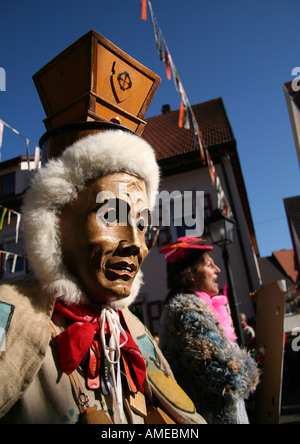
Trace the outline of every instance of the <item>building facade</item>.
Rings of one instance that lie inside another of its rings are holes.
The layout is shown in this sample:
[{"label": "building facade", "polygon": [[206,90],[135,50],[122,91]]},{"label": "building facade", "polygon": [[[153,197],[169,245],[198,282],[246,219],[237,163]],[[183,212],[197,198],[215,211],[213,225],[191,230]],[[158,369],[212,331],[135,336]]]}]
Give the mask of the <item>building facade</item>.
[{"label": "building facade", "polygon": [[[248,318],[255,316],[255,310],[251,296],[260,286],[260,277],[257,263],[258,249],[246,190],[239,161],[236,143],[222,99],[216,99],[192,107],[203,137],[214,163],[216,173],[220,179],[236,221],[235,242],[228,247],[240,312],[245,312]],[[205,223],[212,213],[218,206],[216,190],[212,185],[208,167],[202,165],[199,150],[195,144],[192,130],[178,127],[179,111],[171,111],[167,105],[161,115],[149,118],[142,137],[154,147],[161,170],[161,178],[160,193],[165,192],[176,198],[170,203],[171,207],[178,197],[188,193],[189,197],[189,214],[184,214],[192,221],[200,214],[204,224],[197,233],[211,243]],[[1,252],[1,280],[15,278],[30,271],[30,267],[24,254],[22,238],[22,222],[20,218],[21,204],[34,168],[34,159],[27,160],[26,155],[0,163],[0,204],[2,208],[3,223],[0,232]],[[167,224],[162,220],[158,220],[157,239],[142,268],[144,275],[144,283],[136,304],[133,309],[142,319],[154,334],[158,334],[163,305],[167,293],[166,278],[166,266],[164,258],[159,252],[162,247],[182,236],[188,234],[187,230],[194,229],[185,221],[176,220],[176,214],[172,213]],[[216,246],[214,252],[216,262],[222,270],[219,282],[221,289],[226,282],[226,275],[220,249]]]},{"label": "building facade", "polygon": [[20,156],[0,163],[0,251],[1,255],[0,264],[0,277],[2,281],[14,279],[19,277],[29,272],[30,268],[24,252],[22,230],[21,207],[24,196],[34,170],[34,157]]},{"label": "building facade", "polygon": [[[222,99],[218,99],[193,106],[192,108],[203,136],[203,141],[207,145],[215,166],[216,173],[219,177],[236,221],[235,242],[228,247],[238,301],[239,312],[245,312],[248,318],[255,316],[255,310],[251,296],[259,287],[261,283],[257,260],[259,253],[248,200],[237,151],[236,142],[226,112]],[[192,130],[178,127],[179,111],[173,111],[166,105],[161,115],[148,119],[147,124],[143,137],[154,147],[161,169],[162,176],[160,190],[170,193],[178,191],[182,194],[187,191],[203,193],[203,210],[205,222],[217,207],[217,194],[212,182],[208,167],[201,164],[200,153],[194,141]],[[172,218],[170,226],[161,225],[156,244],[143,265],[144,279],[144,285],[140,295],[140,311],[143,311],[143,319],[156,335],[159,331],[159,322],[163,307],[163,303],[167,294],[166,275],[166,263],[159,251],[165,245],[186,234],[187,227],[183,224],[176,226],[176,220]],[[223,269],[219,281],[221,289],[227,280],[220,248],[216,246],[214,252],[216,263]],[[202,237],[206,238],[207,242],[211,243],[205,223]]]}]

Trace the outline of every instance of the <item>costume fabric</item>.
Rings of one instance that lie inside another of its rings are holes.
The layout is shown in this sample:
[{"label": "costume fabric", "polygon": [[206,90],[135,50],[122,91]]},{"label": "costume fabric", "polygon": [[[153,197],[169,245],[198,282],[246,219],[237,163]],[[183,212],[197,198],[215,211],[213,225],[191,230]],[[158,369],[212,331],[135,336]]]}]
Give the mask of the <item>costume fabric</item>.
[{"label": "costume fabric", "polygon": [[[66,424],[77,423],[81,412],[68,375],[61,370],[56,340],[51,338],[51,331],[49,323],[51,319],[59,333],[67,330],[70,324],[67,318],[52,316],[56,299],[47,297],[38,282],[27,278],[17,285],[4,285],[0,287],[0,300],[2,304],[10,304],[14,309],[9,328],[6,335],[5,350],[0,353],[0,423],[49,424]],[[144,326],[128,309],[124,308],[119,313],[123,319],[123,322],[135,345],[141,354],[147,369],[143,386],[144,394],[150,404],[160,407],[175,422],[181,424],[205,424],[203,418],[196,413],[194,404],[175,381],[173,373],[152,336]],[[89,400],[89,405],[104,411],[113,423],[145,424],[145,418],[131,408],[125,384],[123,383],[123,402],[124,418],[121,417],[115,390],[103,393],[102,387],[91,389],[87,386],[87,362],[81,362],[75,372]]]},{"label": "costume fabric", "polygon": [[226,306],[228,303],[227,297],[223,296],[216,296],[211,298],[209,295],[203,292],[196,292],[196,295],[210,307],[218,321],[221,325],[225,333],[228,340],[233,342],[236,341],[237,337],[235,334],[233,326],[231,317],[228,312]]},{"label": "costume fabric", "polygon": [[255,362],[246,351],[241,349],[233,342],[229,338],[217,317],[215,311],[199,296],[192,294],[176,294],[166,305],[162,320],[160,339],[161,348],[172,369],[179,384],[195,403],[197,411],[209,423],[223,423],[228,424],[247,423],[247,417],[245,413],[244,402],[255,389],[258,383],[259,375]]},{"label": "costume fabric", "polygon": [[[92,346],[96,347],[101,353],[101,345],[104,353],[106,346],[105,342],[101,344],[100,336],[102,328],[105,336],[111,337],[112,333],[107,322],[102,323],[102,318],[103,310],[96,307],[74,306],[68,307],[64,306],[61,302],[57,301],[54,310],[54,317],[61,317],[67,319],[72,324],[58,335],[57,340],[60,367],[63,372],[70,375],[80,364],[88,351],[92,352]],[[143,392],[143,385],[146,374],[146,367],[141,353],[136,345],[127,329],[122,313],[115,313],[115,316],[121,317],[122,331],[118,340],[121,347],[122,358],[131,364],[133,372],[133,378],[135,379],[138,389]],[[101,355],[98,359],[101,361]],[[97,375],[99,377],[99,368]],[[94,339],[96,334],[96,340]],[[104,355],[102,356],[103,361]]]}]

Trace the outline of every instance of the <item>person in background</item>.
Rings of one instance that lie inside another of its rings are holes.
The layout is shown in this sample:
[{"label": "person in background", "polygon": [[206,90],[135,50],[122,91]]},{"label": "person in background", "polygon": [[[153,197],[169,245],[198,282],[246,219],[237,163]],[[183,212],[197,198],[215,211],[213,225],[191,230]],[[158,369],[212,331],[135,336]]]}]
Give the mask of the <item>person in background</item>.
[{"label": "person in background", "polygon": [[251,349],[252,349],[254,344],[255,338],[255,332],[253,328],[246,323],[247,319],[245,314],[244,313],[240,313],[240,319],[242,327],[242,330],[244,338],[244,343],[246,348],[250,350]]},{"label": "person in background", "polygon": [[217,281],[221,271],[215,263],[211,253],[213,247],[205,245],[202,239],[184,237],[161,249],[167,262],[167,274],[169,293],[166,299],[164,312],[161,323],[160,340],[160,346],[170,365],[178,382],[195,403],[197,412],[201,414],[208,423],[215,424],[219,423],[236,424],[249,423],[244,401],[255,389],[259,381],[259,371],[254,361],[246,351],[237,345],[231,318],[226,308],[227,302],[226,296],[218,296],[219,288]]}]

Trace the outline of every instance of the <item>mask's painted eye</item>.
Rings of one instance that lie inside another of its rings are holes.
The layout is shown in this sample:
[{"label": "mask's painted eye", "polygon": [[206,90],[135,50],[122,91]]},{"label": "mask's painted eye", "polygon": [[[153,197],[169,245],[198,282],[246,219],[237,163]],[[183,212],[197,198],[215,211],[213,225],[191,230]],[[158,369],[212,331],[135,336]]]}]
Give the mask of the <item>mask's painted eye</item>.
[{"label": "mask's painted eye", "polygon": [[116,209],[110,209],[103,215],[103,219],[109,224],[115,224],[113,223],[117,222],[117,214]]},{"label": "mask's painted eye", "polygon": [[137,223],[137,228],[141,231],[145,231],[147,226],[145,223],[146,222],[142,219],[140,219]]},{"label": "mask's painted eye", "polygon": [[100,224],[104,224],[109,226],[113,226],[119,223],[127,225],[128,220],[128,216],[130,208],[127,202],[120,199],[108,199],[99,205],[97,212],[97,217]]},{"label": "mask's painted eye", "polygon": [[150,219],[149,209],[145,209],[141,211],[139,215],[139,218],[136,224],[137,228],[142,232],[147,230],[148,225],[149,227]]}]

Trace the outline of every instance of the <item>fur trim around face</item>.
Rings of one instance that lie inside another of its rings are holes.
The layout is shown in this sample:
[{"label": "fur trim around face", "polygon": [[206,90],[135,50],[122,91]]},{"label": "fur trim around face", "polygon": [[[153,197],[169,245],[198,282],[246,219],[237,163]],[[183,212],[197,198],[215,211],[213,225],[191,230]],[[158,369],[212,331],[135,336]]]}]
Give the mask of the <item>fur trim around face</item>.
[{"label": "fur trim around face", "polygon": [[[57,298],[62,298],[67,303],[86,303],[87,299],[81,290],[76,278],[68,272],[63,262],[58,228],[61,209],[76,198],[79,192],[83,190],[87,181],[116,172],[125,172],[134,174],[145,180],[150,209],[153,208],[159,182],[159,170],[152,147],[137,135],[124,132],[119,130],[101,132],[87,137],[76,142],[65,150],[58,159],[51,160],[36,173],[26,194],[23,207],[23,226],[25,246],[27,255],[36,277],[41,283],[46,291]],[[142,275],[141,270],[136,277],[132,287],[131,295],[125,299],[110,303],[115,308],[123,308],[131,304],[134,300],[142,283]]]}]

